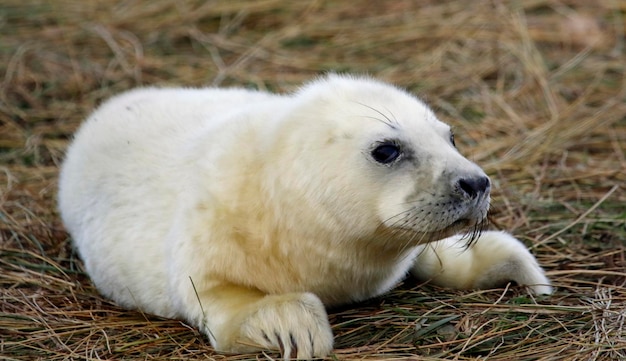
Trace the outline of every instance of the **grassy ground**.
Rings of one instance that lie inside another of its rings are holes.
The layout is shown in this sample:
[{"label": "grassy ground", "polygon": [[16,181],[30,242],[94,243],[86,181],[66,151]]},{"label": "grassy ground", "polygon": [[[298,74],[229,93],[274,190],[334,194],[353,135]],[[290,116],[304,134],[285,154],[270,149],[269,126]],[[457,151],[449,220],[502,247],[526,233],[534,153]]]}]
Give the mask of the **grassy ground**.
[{"label": "grassy ground", "polygon": [[461,150],[486,169],[495,182],[492,227],[511,230],[532,249],[558,289],[554,297],[535,299],[518,287],[485,291],[453,292],[420,285],[410,279],[384,297],[329,313],[336,339],[335,359],[576,360],[617,360],[626,358],[626,141],[626,3],[614,0],[442,1],[176,1],[4,0],[0,6],[0,360],[135,359],[266,359],[275,354],[229,356],[217,354],[197,331],[181,323],[122,309],[100,297],[84,273],[54,208],[58,168],[72,133],[92,108],[114,93],[140,85],[234,85],[278,91],[292,91],[303,81],[325,71],[367,73],[402,86],[427,99],[442,119],[454,125]]}]

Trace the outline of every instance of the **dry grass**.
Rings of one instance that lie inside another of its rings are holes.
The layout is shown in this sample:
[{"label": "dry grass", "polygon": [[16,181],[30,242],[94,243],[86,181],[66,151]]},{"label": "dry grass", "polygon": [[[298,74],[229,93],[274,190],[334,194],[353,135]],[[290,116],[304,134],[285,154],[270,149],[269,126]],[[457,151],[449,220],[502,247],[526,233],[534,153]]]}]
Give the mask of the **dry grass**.
[{"label": "dry grass", "polygon": [[182,323],[120,309],[99,296],[84,273],[59,220],[55,205],[57,171],[69,138],[86,114],[103,99],[125,89],[145,84],[236,85],[287,92],[311,77],[327,70],[368,73],[410,89],[431,103],[441,118],[454,125],[462,151],[484,166],[495,181],[493,227],[512,230],[532,248],[559,290],[552,298],[535,299],[519,288],[474,292],[453,292],[415,284],[412,279],[384,297],[330,313],[336,340],[335,359],[576,360],[617,360],[626,358],[626,107],[625,2],[611,0],[451,1],[225,1],[174,1],[4,0],[0,8],[0,360],[132,359],[266,359],[273,354],[229,356],[214,353],[206,339]]}]

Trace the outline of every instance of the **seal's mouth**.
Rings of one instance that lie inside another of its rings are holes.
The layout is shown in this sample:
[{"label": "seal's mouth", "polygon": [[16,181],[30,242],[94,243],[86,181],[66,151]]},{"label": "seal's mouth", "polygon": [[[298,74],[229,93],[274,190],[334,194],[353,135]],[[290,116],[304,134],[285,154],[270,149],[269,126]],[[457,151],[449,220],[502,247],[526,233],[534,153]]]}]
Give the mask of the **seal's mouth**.
[{"label": "seal's mouth", "polygon": [[448,228],[455,228],[469,227],[472,223],[473,222],[469,219],[461,218],[463,219],[459,219],[451,224],[450,224]]},{"label": "seal's mouth", "polygon": [[[476,218],[460,218],[445,227],[434,230],[423,231],[421,232],[412,228],[399,227],[387,228],[385,232],[387,235],[391,234],[393,238],[401,239],[405,248],[408,240],[408,244],[413,245],[425,244],[441,240],[445,238],[460,234],[465,241],[467,247],[471,246],[480,235],[485,228],[488,222],[488,217],[480,219]],[[386,233],[390,231],[392,233]]]},{"label": "seal's mouth", "polygon": [[470,228],[475,227],[481,224],[484,224],[487,220],[486,214],[485,217],[477,218],[461,218],[452,223],[449,227],[454,228]]},{"label": "seal's mouth", "polygon": [[446,233],[446,236],[450,236],[454,234],[461,233],[469,231],[478,224],[481,222],[466,218],[461,218],[452,223],[445,228],[442,233]]},{"label": "seal's mouth", "polygon": [[458,219],[450,224],[440,231],[441,232],[447,235],[450,235],[462,233],[469,233],[476,232],[477,229],[483,229],[488,222],[487,216],[481,218],[471,217],[463,217]]},{"label": "seal's mouth", "polygon": [[411,244],[424,244],[443,239],[455,235],[462,234],[471,243],[477,238],[488,223],[487,216],[489,209],[488,197],[480,197],[472,202],[466,202],[455,199],[446,199],[433,203],[419,204],[380,223],[380,230],[390,231],[394,236],[402,241],[409,239]]},{"label": "seal's mouth", "polygon": [[476,204],[472,207],[469,208],[465,214],[461,214],[459,218],[453,222],[446,228],[454,230],[456,233],[467,232],[476,232],[477,228],[483,229],[488,221],[489,205],[488,196],[483,196],[476,200]]},{"label": "seal's mouth", "polygon": [[469,247],[480,235],[485,228],[488,223],[488,217],[485,216],[484,218],[476,219],[471,219],[463,218],[458,220],[451,224],[448,228],[450,232],[449,236],[456,234],[464,234],[463,238],[467,240],[467,246]]}]

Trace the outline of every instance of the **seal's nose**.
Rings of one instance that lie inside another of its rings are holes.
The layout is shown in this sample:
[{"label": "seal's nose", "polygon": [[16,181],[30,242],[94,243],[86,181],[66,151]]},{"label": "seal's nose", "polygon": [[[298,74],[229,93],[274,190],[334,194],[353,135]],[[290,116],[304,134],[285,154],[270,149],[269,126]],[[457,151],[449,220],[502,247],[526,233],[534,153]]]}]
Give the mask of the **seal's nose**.
[{"label": "seal's nose", "polygon": [[479,176],[477,177],[467,178],[463,178],[459,179],[458,184],[459,189],[463,191],[465,194],[471,198],[476,198],[480,194],[486,193],[489,189],[490,185],[490,181],[488,177],[484,176]]}]

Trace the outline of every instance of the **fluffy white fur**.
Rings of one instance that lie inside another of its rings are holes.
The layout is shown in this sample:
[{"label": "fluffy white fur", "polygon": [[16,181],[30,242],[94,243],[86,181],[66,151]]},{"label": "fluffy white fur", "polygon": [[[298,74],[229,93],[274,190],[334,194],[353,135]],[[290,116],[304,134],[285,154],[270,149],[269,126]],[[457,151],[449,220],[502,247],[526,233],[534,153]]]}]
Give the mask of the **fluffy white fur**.
[{"label": "fluffy white fur", "polygon": [[[278,95],[239,89],[138,89],[113,98],[91,115],[77,133],[61,171],[59,199],[61,214],[92,279],[100,291],[123,306],[167,317],[181,318],[200,328],[218,351],[239,352],[267,349],[281,349],[285,358],[325,356],[332,350],[333,338],[324,307],[367,299],[391,289],[411,268],[418,277],[454,288],[491,287],[510,280],[530,287],[535,293],[551,293],[549,282],[531,254],[516,239],[505,233],[485,232],[466,250],[467,241],[453,235],[476,226],[485,218],[489,204],[489,184],[482,170],[458,153],[451,140],[450,128],[436,118],[426,105],[400,89],[369,79],[333,75],[314,81],[292,95]],[[382,161],[376,151],[398,150],[391,161]]]}]

